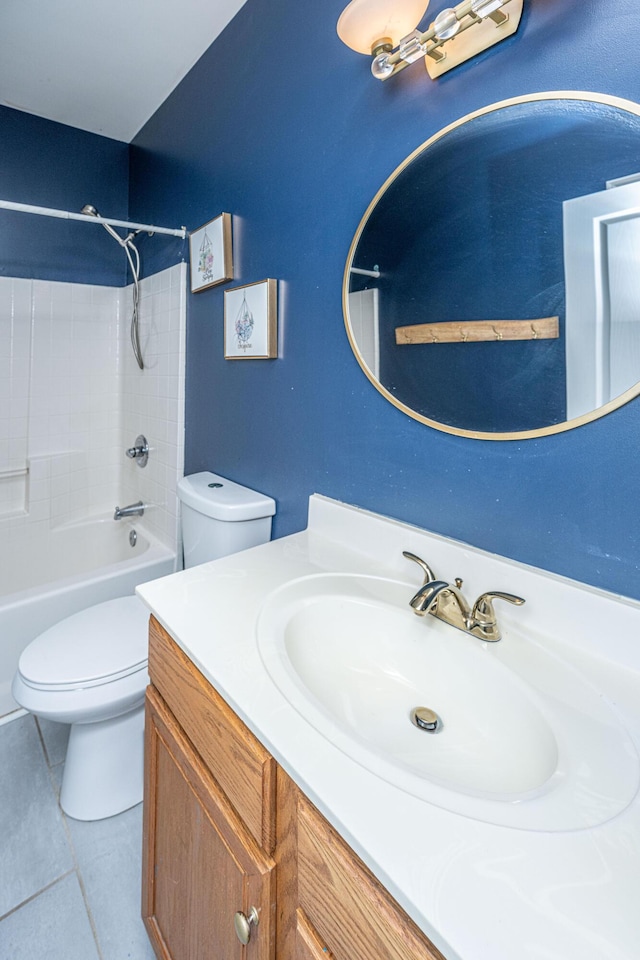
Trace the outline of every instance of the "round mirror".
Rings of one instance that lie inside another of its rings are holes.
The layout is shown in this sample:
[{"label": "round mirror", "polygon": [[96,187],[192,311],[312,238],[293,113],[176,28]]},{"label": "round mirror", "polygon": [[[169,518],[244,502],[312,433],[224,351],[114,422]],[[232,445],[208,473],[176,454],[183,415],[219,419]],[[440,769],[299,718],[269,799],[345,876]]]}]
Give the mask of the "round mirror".
[{"label": "round mirror", "polygon": [[350,247],[343,284],[343,305],[349,341],[366,375],[384,396],[411,417],[446,432],[484,439],[522,439],[566,430],[603,415],[640,393],[640,286],[635,282],[640,266],[640,106],[632,102],[591,93],[557,92],[536,94],[494,104],[465,117],[429,138],[393,172],[369,205]]}]

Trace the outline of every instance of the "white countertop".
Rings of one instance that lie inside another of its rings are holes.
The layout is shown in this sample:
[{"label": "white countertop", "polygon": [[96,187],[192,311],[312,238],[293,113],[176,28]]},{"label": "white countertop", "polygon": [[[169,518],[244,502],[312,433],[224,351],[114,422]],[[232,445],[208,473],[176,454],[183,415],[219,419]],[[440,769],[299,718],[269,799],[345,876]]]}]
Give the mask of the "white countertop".
[{"label": "white countertop", "polygon": [[196,665],[446,957],[455,960],[637,960],[640,950],[640,799],[638,794],[616,818],[595,828],[563,832],[530,831],[497,826],[452,813],[403,792],[356,763],[312,727],[287,701],[265,671],[256,641],[256,617],[266,596],[284,583],[307,575],[334,571],[385,576],[420,584],[420,572],[401,556],[405,549],[424,557],[444,580],[465,577],[465,593],[472,598],[487,588],[504,590],[527,597],[525,608],[499,607],[507,644],[510,624],[528,624],[556,654],[577,656],[583,672],[618,713],[637,750],[640,746],[640,604],[457,543],[408,525],[314,495],[311,499],[308,530],[141,586],[136,592]]}]

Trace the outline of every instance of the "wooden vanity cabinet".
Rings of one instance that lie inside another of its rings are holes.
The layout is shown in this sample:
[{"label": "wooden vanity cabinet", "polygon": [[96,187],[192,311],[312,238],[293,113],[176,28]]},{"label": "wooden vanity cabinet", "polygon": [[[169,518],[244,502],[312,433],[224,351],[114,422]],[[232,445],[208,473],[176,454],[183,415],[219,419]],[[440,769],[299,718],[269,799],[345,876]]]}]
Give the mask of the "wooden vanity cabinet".
[{"label": "wooden vanity cabinet", "polygon": [[[275,960],[275,863],[271,855],[275,844],[275,762],[162,628],[151,619],[149,669],[152,684],[146,695],[145,753],[145,781],[142,915],[158,960]],[[240,943],[235,928],[236,912],[249,918],[254,909],[259,923],[251,925],[248,945]]]},{"label": "wooden vanity cabinet", "polygon": [[[152,684],[147,693],[143,883],[143,917],[158,960],[387,960],[445,960],[332,827],[242,723],[153,617],[151,621],[149,670]],[[250,941],[244,947],[235,935],[234,916],[240,910],[247,918],[254,907],[259,923],[250,925]]]}]

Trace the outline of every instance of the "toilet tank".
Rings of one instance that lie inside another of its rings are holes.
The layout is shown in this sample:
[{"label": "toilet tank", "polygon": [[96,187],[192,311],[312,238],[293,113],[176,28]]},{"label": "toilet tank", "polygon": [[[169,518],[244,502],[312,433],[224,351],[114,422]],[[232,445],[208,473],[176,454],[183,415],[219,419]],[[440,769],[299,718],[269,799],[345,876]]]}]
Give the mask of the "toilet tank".
[{"label": "toilet tank", "polygon": [[220,476],[205,471],[185,477],[179,481],[177,491],[181,506],[181,519],[185,567],[189,567],[222,557],[268,541],[271,537],[272,517],[275,513],[275,501],[271,498]]}]

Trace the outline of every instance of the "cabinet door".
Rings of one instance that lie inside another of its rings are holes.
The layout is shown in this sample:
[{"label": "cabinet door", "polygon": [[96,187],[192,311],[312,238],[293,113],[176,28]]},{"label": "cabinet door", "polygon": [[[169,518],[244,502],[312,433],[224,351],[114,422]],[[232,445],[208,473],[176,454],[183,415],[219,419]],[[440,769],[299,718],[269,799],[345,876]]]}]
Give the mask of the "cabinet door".
[{"label": "cabinet door", "polygon": [[[273,960],[275,899],[274,864],[249,835],[159,695],[150,687],[147,696],[143,897],[143,917],[157,956],[162,960]],[[253,908],[258,918],[257,924],[252,924],[248,945],[241,944],[235,932],[234,917],[238,910],[249,917]]]},{"label": "cabinet door", "polygon": [[[341,960],[443,960],[441,953],[427,939],[312,804],[298,790],[297,805],[297,897],[299,907],[296,924],[296,960],[314,958],[314,948]],[[301,912],[305,922],[301,923]]]},{"label": "cabinet door", "polygon": [[334,960],[333,956],[321,940],[318,935],[309,922],[303,911],[299,908],[296,912],[295,960]]},{"label": "cabinet door", "polygon": [[169,635],[152,617],[150,622],[149,645],[149,671],[152,683],[211,774],[258,845],[272,856],[275,845],[275,792],[276,764],[274,760]]}]

